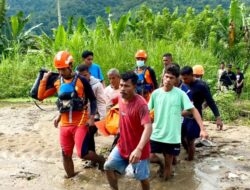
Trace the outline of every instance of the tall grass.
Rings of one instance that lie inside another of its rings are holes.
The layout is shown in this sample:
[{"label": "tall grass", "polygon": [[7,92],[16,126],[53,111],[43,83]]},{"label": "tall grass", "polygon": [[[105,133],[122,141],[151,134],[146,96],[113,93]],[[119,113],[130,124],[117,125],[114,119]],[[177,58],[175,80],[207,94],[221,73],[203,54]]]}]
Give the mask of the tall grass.
[{"label": "tall grass", "polygon": [[[136,51],[139,49],[145,49],[148,54],[148,58],[147,65],[151,66],[155,71],[159,81],[163,66],[162,63],[162,55],[167,52],[171,52],[174,56],[174,61],[178,63],[182,66],[200,64],[204,65],[206,72],[205,79],[215,81],[216,79],[217,67],[219,60],[208,50],[196,47],[191,43],[180,41],[155,40],[147,42],[137,39],[128,37],[121,41],[113,41],[106,39],[100,38],[94,43],[85,43],[81,35],[77,35],[71,38],[70,43],[67,48],[74,55],[75,59],[74,67],[81,63],[81,54],[83,50],[92,50],[94,53],[94,62],[99,64],[101,67],[106,80],[106,73],[111,68],[117,68],[122,72],[135,69],[135,60],[134,56]],[[18,54],[18,45],[15,52],[12,57],[4,57],[0,65],[0,98],[27,97],[38,72],[41,67],[53,70],[53,57],[54,55],[39,51],[22,55]]]}]

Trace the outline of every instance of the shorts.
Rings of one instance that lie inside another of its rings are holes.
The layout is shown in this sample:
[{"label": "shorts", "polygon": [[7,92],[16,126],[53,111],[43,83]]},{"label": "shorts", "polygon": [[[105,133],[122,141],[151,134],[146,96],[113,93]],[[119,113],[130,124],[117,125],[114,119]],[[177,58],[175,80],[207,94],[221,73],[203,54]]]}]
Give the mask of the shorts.
[{"label": "shorts", "polygon": [[77,127],[79,126],[67,126],[65,127],[61,127],[60,130],[60,143],[62,150],[63,155],[71,157],[73,153],[74,145],[76,145],[77,155],[81,158],[88,154],[89,148],[89,142],[90,136],[88,130],[89,129],[85,126]]},{"label": "shorts", "polygon": [[180,154],[180,143],[176,144],[172,144],[159,142],[151,140],[150,141],[151,149],[151,153],[160,153],[172,155],[177,156]]},{"label": "shorts", "polygon": [[[118,149],[117,146],[112,150],[107,160],[104,165],[104,170],[108,170],[115,171],[122,175],[125,174],[126,169],[129,165],[129,160],[122,158]],[[141,160],[137,163],[133,164],[131,164],[133,169],[133,174],[134,178],[141,181],[144,180],[148,179],[150,174],[149,159],[144,159],[146,160]]]},{"label": "shorts", "polygon": [[200,128],[198,124],[195,119],[189,118],[184,118],[184,120],[182,126],[182,138],[186,138],[187,140],[191,141],[195,139],[200,137]]},{"label": "shorts", "polygon": [[243,86],[239,87],[235,87],[237,88],[235,90],[237,94],[241,94],[242,92],[242,90]]}]

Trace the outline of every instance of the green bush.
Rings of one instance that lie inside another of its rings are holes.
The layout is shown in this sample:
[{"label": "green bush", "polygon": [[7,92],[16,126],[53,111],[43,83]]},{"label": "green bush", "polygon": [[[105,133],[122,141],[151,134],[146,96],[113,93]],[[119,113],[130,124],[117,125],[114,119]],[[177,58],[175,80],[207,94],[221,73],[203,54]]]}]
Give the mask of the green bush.
[{"label": "green bush", "polygon": [[[174,61],[178,63],[182,66],[200,64],[204,65],[206,72],[205,79],[216,79],[217,66],[218,60],[211,54],[209,50],[197,48],[191,43],[180,41],[154,40],[147,42],[131,38],[127,38],[122,41],[111,42],[107,39],[99,38],[98,43],[90,44],[78,44],[78,47],[71,46],[67,49],[74,55],[75,59],[74,67],[81,63],[81,55],[79,55],[82,51],[87,49],[94,51],[94,62],[100,64],[105,78],[107,82],[106,74],[109,69],[116,68],[122,72],[134,69],[136,65],[134,56],[136,51],[139,49],[145,49],[148,54],[148,59],[147,64],[155,70],[159,82],[163,66],[162,63],[162,55],[167,52],[171,52],[174,56]],[[0,74],[1,78],[0,83],[0,98],[6,98],[27,97],[34,81],[40,68],[44,67],[48,69],[55,70],[53,66],[53,59],[54,55],[46,53],[42,51],[38,51],[35,53],[29,53],[24,55],[20,55],[17,53],[12,57],[3,58],[2,62],[0,64]]]},{"label": "green bush", "polygon": [[[216,92],[217,70],[222,59],[227,63],[232,63],[234,68],[239,65],[243,70],[243,65],[247,66],[246,62],[249,60],[249,48],[250,40],[243,39],[241,33],[237,33],[237,40],[232,48],[228,46],[228,31],[230,16],[227,11],[220,6],[213,10],[208,6],[204,7],[203,11],[197,14],[192,7],[188,8],[185,14],[179,15],[178,8],[172,13],[165,8],[160,12],[155,15],[149,7],[142,5],[139,9],[125,14],[118,20],[112,18],[109,10],[108,18],[97,17],[95,25],[89,27],[84,23],[83,18],[79,18],[76,26],[70,19],[67,29],[62,25],[53,30],[53,35],[49,36],[44,33],[40,35],[32,35],[33,44],[25,45],[19,40],[14,40],[9,47],[2,47],[5,49],[11,49],[10,53],[3,53],[0,64],[0,98],[23,97],[27,97],[30,89],[40,68],[44,67],[53,70],[53,58],[56,52],[60,50],[67,50],[71,52],[75,60],[74,67],[81,63],[81,54],[83,50],[92,50],[94,53],[94,62],[100,64],[105,78],[107,71],[111,68],[117,68],[122,72],[135,69],[135,61],[134,54],[139,49],[143,49],[147,51],[148,55],[147,65],[151,66],[156,72],[158,81],[160,81],[161,73],[163,67],[162,62],[162,55],[167,52],[173,53],[174,61],[182,66],[199,64],[204,66],[205,70],[204,80],[209,84],[212,93]],[[250,73],[248,69],[246,75],[244,92],[241,98],[249,99]],[[240,16],[244,13],[240,11],[230,11],[233,15]],[[240,5],[236,4],[230,9],[237,10]],[[2,34],[3,40],[6,40]],[[28,51],[22,51],[23,48]]]},{"label": "green bush", "polygon": [[[215,93],[213,97],[217,105],[221,115],[223,122],[227,122],[232,121],[238,118],[239,116],[239,110],[237,106],[235,106],[235,102],[236,98],[235,96],[235,92],[231,91],[229,91],[225,93]],[[208,108],[204,110],[204,119],[207,120],[215,120],[213,114],[209,108]]]}]

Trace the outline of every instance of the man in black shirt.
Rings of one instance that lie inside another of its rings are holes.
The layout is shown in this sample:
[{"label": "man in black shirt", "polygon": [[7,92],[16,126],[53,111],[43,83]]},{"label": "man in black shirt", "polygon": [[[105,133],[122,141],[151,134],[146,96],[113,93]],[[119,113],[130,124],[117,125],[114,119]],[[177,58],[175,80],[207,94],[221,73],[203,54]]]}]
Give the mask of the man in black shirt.
[{"label": "man in black shirt", "polygon": [[234,72],[232,72],[232,65],[230,64],[227,65],[227,70],[222,73],[220,80],[222,82],[222,86],[224,86],[227,88],[225,89],[231,90],[233,89],[235,84],[236,78],[236,76]]},{"label": "man in black shirt", "polygon": [[[195,107],[196,107],[202,117],[202,105],[206,100],[206,104],[209,106],[213,113],[216,119],[216,123],[219,130],[222,130],[223,126],[222,120],[221,120],[219,111],[212,97],[210,90],[208,86],[204,81],[195,79],[193,75],[193,71],[191,67],[187,66],[186,66],[182,68],[181,72],[181,76],[184,83],[189,86],[190,89],[192,94],[193,103]],[[183,123],[182,132],[183,147],[188,150],[188,160],[193,160],[195,151],[195,147],[194,144],[195,138],[198,138],[199,129],[197,128],[197,124],[192,120],[194,119],[185,118]]]},{"label": "man in black shirt", "polygon": [[239,67],[237,67],[236,79],[235,90],[237,94],[237,96],[239,99],[242,91],[242,90],[244,82],[244,76],[242,72],[241,72]]}]

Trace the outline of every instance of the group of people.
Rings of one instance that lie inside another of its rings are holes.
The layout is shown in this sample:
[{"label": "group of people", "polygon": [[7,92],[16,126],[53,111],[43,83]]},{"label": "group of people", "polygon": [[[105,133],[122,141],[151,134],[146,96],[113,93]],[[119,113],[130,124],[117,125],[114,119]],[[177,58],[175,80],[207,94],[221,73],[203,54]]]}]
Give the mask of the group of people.
[{"label": "group of people", "polygon": [[[58,94],[57,106],[59,111],[59,114],[54,123],[56,127],[60,124],[60,142],[62,150],[63,162],[64,168],[68,177],[72,177],[76,175],[72,158],[74,144],[76,148],[79,157],[85,160],[90,160],[93,166],[98,165],[98,168],[105,171],[111,188],[118,189],[118,175],[124,174],[129,164],[132,168],[134,177],[141,182],[142,189],[146,190],[150,188],[149,176],[150,172],[149,162],[159,164],[159,176],[167,179],[172,176],[172,168],[177,162],[177,157],[181,151],[181,143],[188,154],[186,160],[190,161],[194,159],[195,150],[195,146],[194,142],[196,138],[206,139],[208,135],[202,121],[202,111],[204,102],[210,107],[216,119],[216,123],[219,130],[222,130],[223,124],[221,120],[219,111],[213,99],[208,86],[201,78],[199,65],[193,68],[188,66],[182,68],[177,64],[173,62],[172,55],[169,53],[164,54],[162,58],[163,66],[160,85],[159,87],[154,70],[149,66],[147,66],[147,53],[143,50],[138,50],[135,55],[135,60],[136,64],[133,70],[120,74],[118,70],[113,68],[108,71],[107,76],[110,84],[106,87],[100,66],[93,62],[94,53],[90,51],[84,51],[82,54],[83,63],[77,66],[75,71],[73,68],[73,57],[68,51],[61,51],[57,53],[54,59],[54,65],[59,73],[59,77],[54,83],[52,88],[46,88],[47,82],[52,72],[45,73],[40,83],[38,93],[38,98],[42,100],[56,93]],[[104,119],[109,111],[114,106],[118,106],[119,112],[119,132],[115,139],[114,145],[106,161],[102,155],[97,154],[95,148],[95,134],[98,130],[94,122]],[[163,154],[164,160],[161,159],[158,154]]]},{"label": "group of people", "polygon": [[238,98],[240,98],[244,84],[244,76],[239,67],[236,68],[236,75],[232,70],[232,64],[228,64],[226,69],[225,67],[225,63],[223,62],[221,62],[220,68],[218,71],[218,87],[220,91],[234,90],[236,93]]}]

